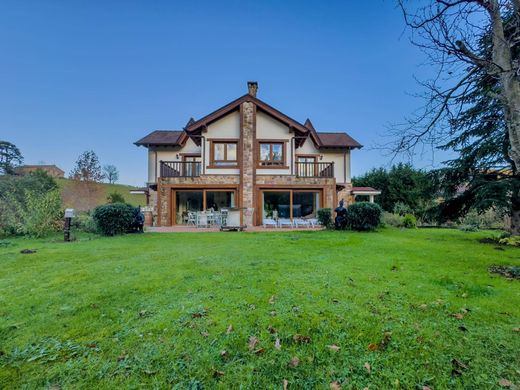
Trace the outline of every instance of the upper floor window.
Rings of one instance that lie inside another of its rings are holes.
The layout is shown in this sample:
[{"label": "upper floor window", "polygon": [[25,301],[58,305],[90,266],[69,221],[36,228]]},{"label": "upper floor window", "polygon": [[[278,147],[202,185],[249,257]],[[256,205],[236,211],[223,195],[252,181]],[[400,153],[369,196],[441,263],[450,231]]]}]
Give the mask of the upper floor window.
[{"label": "upper floor window", "polygon": [[259,146],[259,166],[285,166],[285,142],[268,142],[260,141]]},{"label": "upper floor window", "polygon": [[237,141],[211,141],[211,155],[210,157],[211,165],[216,166],[220,166],[224,167],[229,166],[235,166],[238,164],[237,155]]}]

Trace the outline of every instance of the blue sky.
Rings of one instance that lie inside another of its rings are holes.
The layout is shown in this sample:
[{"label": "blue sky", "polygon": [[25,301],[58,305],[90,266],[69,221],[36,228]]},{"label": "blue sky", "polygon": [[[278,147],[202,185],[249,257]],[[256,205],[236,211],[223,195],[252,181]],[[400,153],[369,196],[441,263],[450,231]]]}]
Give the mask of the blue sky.
[{"label": "blue sky", "polygon": [[[21,148],[26,163],[54,163],[69,172],[78,155],[87,148],[96,151],[102,164],[114,164],[120,169],[120,182],[142,186],[146,179],[146,149],[134,147],[133,142],[155,129],[181,129],[192,115],[197,119],[245,93],[247,80],[258,80],[259,86],[258,97],[301,122],[310,117],[317,129],[324,131],[346,131],[366,147],[352,154],[353,175],[361,174],[371,168],[388,164],[390,158],[373,146],[382,142],[389,123],[399,122],[422,104],[412,95],[418,88],[413,76],[421,77],[429,73],[423,54],[409,43],[401,14],[394,1],[372,0],[326,1],[103,1],[3,0],[0,5],[0,138],[14,143]],[[419,167],[431,167],[432,159],[415,161]]]}]

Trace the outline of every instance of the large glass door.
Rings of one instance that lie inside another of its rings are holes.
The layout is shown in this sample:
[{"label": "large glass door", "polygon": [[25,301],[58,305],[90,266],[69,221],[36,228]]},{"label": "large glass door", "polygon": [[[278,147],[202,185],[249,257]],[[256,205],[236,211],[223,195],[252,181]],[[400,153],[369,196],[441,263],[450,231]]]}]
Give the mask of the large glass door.
[{"label": "large glass door", "polygon": [[175,191],[175,224],[186,224],[188,219],[188,212],[195,212],[203,210],[203,191],[197,191],[182,190],[178,191]]},{"label": "large glass door", "polygon": [[317,211],[321,206],[321,190],[263,190],[261,196],[262,202],[261,211],[262,219],[272,219],[277,220],[282,219],[309,218],[317,218]]}]

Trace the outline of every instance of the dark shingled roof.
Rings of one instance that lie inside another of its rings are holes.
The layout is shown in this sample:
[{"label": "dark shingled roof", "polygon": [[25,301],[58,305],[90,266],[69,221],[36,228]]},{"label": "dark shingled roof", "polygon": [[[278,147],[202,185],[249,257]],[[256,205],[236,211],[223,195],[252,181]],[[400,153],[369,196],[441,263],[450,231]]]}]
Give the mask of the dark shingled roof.
[{"label": "dark shingled roof", "polygon": [[331,147],[329,148],[339,147],[360,148],[363,146],[360,144],[346,133],[332,132],[316,132],[321,142],[321,147]]},{"label": "dark shingled roof", "polygon": [[174,146],[179,145],[179,140],[181,136],[184,132],[181,130],[156,130],[134,143],[138,146],[163,145]]}]

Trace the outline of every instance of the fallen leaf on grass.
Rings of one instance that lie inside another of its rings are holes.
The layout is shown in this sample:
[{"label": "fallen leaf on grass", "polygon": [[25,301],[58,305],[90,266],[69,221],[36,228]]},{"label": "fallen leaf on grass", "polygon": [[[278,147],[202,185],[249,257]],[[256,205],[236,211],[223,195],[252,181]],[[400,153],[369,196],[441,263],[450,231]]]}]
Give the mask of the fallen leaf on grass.
[{"label": "fallen leaf on grass", "polygon": [[270,332],[268,333],[274,334],[278,333],[276,328],[275,328],[271,325],[269,325],[267,329]]},{"label": "fallen leaf on grass", "polygon": [[285,378],[283,381],[283,390],[287,390],[288,386],[288,382]]},{"label": "fallen leaf on grass", "polygon": [[260,348],[256,350],[252,353],[256,354],[260,354],[264,352],[265,350],[264,348]]},{"label": "fallen leaf on grass", "polygon": [[274,345],[275,349],[280,350],[281,350],[281,345],[279,337],[278,339],[277,337]]},{"label": "fallen leaf on grass", "polygon": [[228,352],[226,350],[222,350],[220,353],[220,355],[223,359],[224,358],[228,357]]},{"label": "fallen leaf on grass", "polygon": [[518,388],[515,384],[508,380],[504,378],[503,378],[499,380],[499,385],[502,387],[514,389],[518,389]]},{"label": "fallen leaf on grass", "polygon": [[226,334],[229,334],[233,332],[233,326],[231,325],[230,324],[226,331]]},{"label": "fallen leaf on grass", "polygon": [[462,375],[462,371],[467,369],[468,368],[464,363],[457,359],[452,359],[453,368],[451,372],[451,375],[454,376],[460,376]]},{"label": "fallen leaf on grass", "polygon": [[384,350],[385,350],[388,345],[390,344],[392,332],[384,332],[383,337],[383,338],[379,344],[379,349]]},{"label": "fallen leaf on grass", "polygon": [[201,331],[201,335],[206,338],[209,336],[209,333],[205,331],[203,331],[202,333]]},{"label": "fallen leaf on grass", "polygon": [[252,336],[249,338],[249,342],[248,346],[250,351],[252,351],[256,348],[255,347],[258,342],[258,338],[254,336]]},{"label": "fallen leaf on grass", "polygon": [[371,367],[369,363],[367,361],[364,365],[364,367],[370,375],[371,371]]},{"label": "fallen leaf on grass", "polygon": [[379,346],[375,343],[370,343],[368,346],[368,350],[372,352],[373,352],[377,351],[378,347]]},{"label": "fallen leaf on grass", "polygon": [[520,327],[518,328],[513,328],[513,332],[520,332]]},{"label": "fallen leaf on grass", "polygon": [[422,390],[433,390],[428,386],[424,386],[423,385]]},{"label": "fallen leaf on grass", "polygon": [[224,375],[225,373],[222,371],[221,371],[214,369],[213,372],[213,377],[216,378],[217,378]]},{"label": "fallen leaf on grass", "polygon": [[290,367],[295,368],[300,364],[300,359],[298,357],[294,357],[290,359],[289,365]]},{"label": "fallen leaf on grass", "polygon": [[340,347],[334,344],[333,345],[329,345],[328,348],[332,351],[336,352],[340,350]]},{"label": "fallen leaf on grass", "polygon": [[459,320],[465,319],[464,318],[464,314],[462,313],[454,313],[456,314],[451,315],[455,318]]},{"label": "fallen leaf on grass", "polygon": [[302,344],[307,344],[311,342],[311,338],[309,336],[305,336],[300,334],[297,334],[293,336],[293,340],[297,343]]},{"label": "fallen leaf on grass", "polygon": [[272,295],[269,300],[269,304],[274,304],[275,302],[275,295]]},{"label": "fallen leaf on grass", "polygon": [[334,381],[330,383],[330,389],[335,390],[340,390],[341,388],[341,386],[339,382],[338,381]]},{"label": "fallen leaf on grass", "polygon": [[270,312],[271,317],[272,316],[276,316],[277,312],[276,314],[276,310],[275,312],[274,310]]},{"label": "fallen leaf on grass", "polygon": [[422,310],[426,310],[428,307],[428,305],[426,304],[422,304],[418,307]]}]

